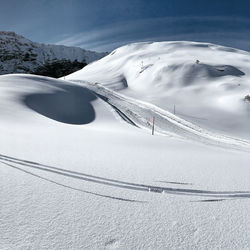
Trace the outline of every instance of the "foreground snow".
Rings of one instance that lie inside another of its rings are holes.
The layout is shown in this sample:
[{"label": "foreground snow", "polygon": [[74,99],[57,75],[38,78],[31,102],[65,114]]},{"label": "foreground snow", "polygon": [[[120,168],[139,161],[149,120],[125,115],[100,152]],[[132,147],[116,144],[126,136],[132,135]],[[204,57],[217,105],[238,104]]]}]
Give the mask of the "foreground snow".
[{"label": "foreground snow", "polygon": [[[0,77],[0,131],[1,135],[0,146],[0,200],[1,204],[0,215],[0,249],[157,249],[212,249],[216,248],[233,249],[246,249],[250,247],[249,228],[250,218],[249,209],[250,185],[249,152],[245,150],[207,145],[195,140],[187,140],[176,134],[169,136],[151,135],[149,130],[132,126],[123,120],[117,110],[109,104],[113,96],[108,96],[108,102],[90,92],[88,84],[70,82],[28,75],[8,75]],[[135,104],[129,108],[137,114],[142,114],[139,109],[133,110]],[[115,101],[113,105],[122,103]]]}]

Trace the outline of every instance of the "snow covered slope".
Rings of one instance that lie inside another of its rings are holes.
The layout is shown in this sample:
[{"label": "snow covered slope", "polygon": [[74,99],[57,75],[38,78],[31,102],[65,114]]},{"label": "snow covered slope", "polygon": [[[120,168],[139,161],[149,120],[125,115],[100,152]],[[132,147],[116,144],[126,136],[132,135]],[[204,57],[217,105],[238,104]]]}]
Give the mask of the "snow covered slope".
[{"label": "snow covered slope", "polygon": [[179,116],[204,128],[210,129],[216,132],[235,136],[243,138],[250,138],[250,105],[249,98],[245,97],[250,94],[250,54],[247,52],[217,45],[207,43],[187,42],[157,42],[153,43],[137,43],[128,45],[117,49],[104,58],[68,76],[67,79],[72,80],[85,80],[93,83],[97,82],[105,86],[114,90],[122,90],[123,94],[152,103]]},{"label": "snow covered slope", "polygon": [[74,47],[69,47],[61,45],[51,45],[36,43],[29,40],[13,32],[0,31],[0,74],[17,73],[31,73],[35,71],[38,67],[43,65],[47,63],[65,59],[65,60],[83,62],[90,63],[101,58],[108,53],[99,53],[85,50],[80,48]]},{"label": "snow covered slope", "polygon": [[154,131],[158,133],[158,134],[172,136],[176,138],[181,138],[185,140],[191,140],[196,142],[237,149],[250,151],[250,141],[227,136],[207,130],[183,119],[172,113],[149,103],[136,100],[136,99],[127,97],[96,83],[92,84],[77,80],[73,82],[92,90],[95,95],[101,98],[117,112],[123,120],[134,126],[152,131],[152,118],[154,118]]},{"label": "snow covered slope", "polygon": [[[149,105],[109,90],[100,85],[93,85],[78,81],[77,83],[32,75],[19,74],[0,76],[0,243],[0,249],[177,249],[248,249],[250,245],[249,231],[250,217],[249,211],[250,183],[249,152],[209,146],[175,136],[151,136],[150,132],[129,124],[127,107],[134,114],[129,116],[141,125],[149,111]],[[167,113],[167,118],[177,119],[175,116]],[[151,112],[160,112],[154,106]]]},{"label": "snow covered slope", "polygon": [[[249,152],[209,146],[175,136],[151,136],[150,131],[144,130],[125,122],[128,108],[134,115],[130,115],[136,122],[143,121],[150,105],[140,102],[104,88],[100,85],[92,85],[82,82],[76,83],[31,75],[0,75],[0,245],[0,249],[175,249],[248,249],[250,245],[249,231],[250,219],[249,207],[250,203],[250,183]],[[167,113],[167,118],[177,119],[175,116]],[[154,106],[151,112],[160,112]]]}]

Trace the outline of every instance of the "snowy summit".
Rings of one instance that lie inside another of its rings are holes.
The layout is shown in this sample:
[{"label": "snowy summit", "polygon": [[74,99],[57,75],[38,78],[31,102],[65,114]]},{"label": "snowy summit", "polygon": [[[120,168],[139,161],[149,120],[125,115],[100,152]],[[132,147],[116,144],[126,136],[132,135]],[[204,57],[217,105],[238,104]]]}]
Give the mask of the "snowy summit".
[{"label": "snowy summit", "polygon": [[150,102],[158,106],[171,112],[175,110],[176,114],[182,118],[221,133],[250,139],[249,130],[250,132],[250,103],[247,97],[250,93],[250,56],[249,52],[213,44],[181,41],[177,42],[155,42],[135,43],[116,49],[104,58],[67,77],[68,80],[84,80],[92,83],[97,82],[105,86],[114,90],[120,90],[127,95],[142,100]]}]

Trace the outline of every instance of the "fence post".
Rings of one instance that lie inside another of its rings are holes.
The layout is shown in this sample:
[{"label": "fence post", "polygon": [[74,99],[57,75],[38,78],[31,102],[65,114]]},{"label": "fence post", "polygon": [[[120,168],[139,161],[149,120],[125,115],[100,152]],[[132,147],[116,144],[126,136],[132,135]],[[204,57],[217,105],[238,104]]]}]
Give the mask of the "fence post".
[{"label": "fence post", "polygon": [[155,121],[155,117],[153,117],[152,131],[152,135],[154,135],[154,127]]}]

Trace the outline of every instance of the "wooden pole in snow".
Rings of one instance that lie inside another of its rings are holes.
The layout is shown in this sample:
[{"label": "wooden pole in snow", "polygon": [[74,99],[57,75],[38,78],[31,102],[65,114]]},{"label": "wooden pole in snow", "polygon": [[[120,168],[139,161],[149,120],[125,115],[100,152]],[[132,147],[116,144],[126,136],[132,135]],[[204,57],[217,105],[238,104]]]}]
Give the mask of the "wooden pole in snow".
[{"label": "wooden pole in snow", "polygon": [[155,117],[153,117],[152,130],[152,135],[154,135],[154,127],[155,121]]}]

